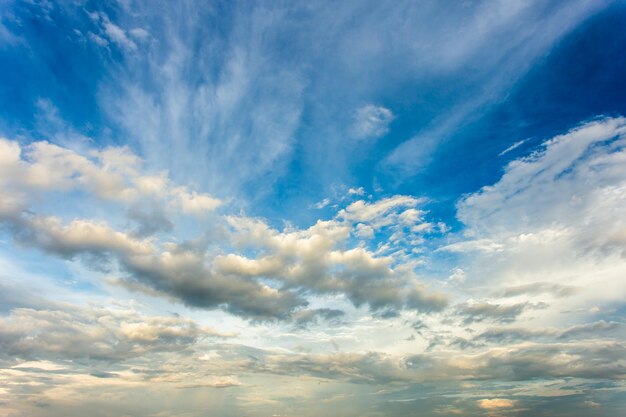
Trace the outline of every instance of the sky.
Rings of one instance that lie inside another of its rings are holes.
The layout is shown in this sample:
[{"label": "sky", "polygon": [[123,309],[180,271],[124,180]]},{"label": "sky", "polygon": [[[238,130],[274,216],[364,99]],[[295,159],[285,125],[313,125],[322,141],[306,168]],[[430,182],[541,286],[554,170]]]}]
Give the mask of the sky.
[{"label": "sky", "polygon": [[626,2],[618,0],[313,1],[94,1],[0,0],[0,417],[136,416],[141,417],[456,417],[616,417],[626,406]]}]

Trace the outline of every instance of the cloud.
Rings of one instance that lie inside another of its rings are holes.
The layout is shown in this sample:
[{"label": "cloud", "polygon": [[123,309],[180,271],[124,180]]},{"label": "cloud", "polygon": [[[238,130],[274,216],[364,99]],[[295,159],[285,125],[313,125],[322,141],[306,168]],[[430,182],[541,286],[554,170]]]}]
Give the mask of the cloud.
[{"label": "cloud", "polygon": [[184,385],[179,388],[181,389],[212,388],[216,388],[221,389],[228,388],[237,387],[241,386],[241,382],[235,377],[230,376],[228,377],[214,378],[216,379],[207,383],[199,384],[194,384]]},{"label": "cloud", "polygon": [[478,406],[482,409],[489,410],[495,410],[503,408],[511,408],[516,405],[517,401],[508,399],[500,398],[496,398],[494,399],[482,399],[477,401]]},{"label": "cloud", "polygon": [[[134,51],[137,49],[137,45],[128,35],[130,34],[125,30],[111,21],[108,15],[102,12],[86,12],[98,29],[98,34],[89,33],[90,38],[99,46],[106,47],[111,43],[124,50],[130,51]],[[144,39],[148,34],[148,32],[140,28],[135,28],[129,32],[133,36],[139,39]]]},{"label": "cloud", "polygon": [[486,320],[491,320],[497,322],[506,323],[515,321],[518,316],[528,309],[546,308],[548,306],[544,303],[531,304],[527,302],[507,305],[501,304],[494,304],[486,302],[481,302],[477,303],[470,303],[459,306],[458,310],[458,314],[465,316],[464,323],[469,324],[475,322],[480,322]]},{"label": "cloud", "polygon": [[149,240],[138,240],[126,233],[113,230],[105,222],[95,222],[79,219],[73,220],[68,224],[63,224],[60,218],[23,215],[13,219],[9,219],[14,230],[16,238],[20,243],[36,247],[53,254],[68,258],[83,253],[98,254],[111,252],[120,257],[128,255],[133,256],[149,255],[154,249]]},{"label": "cloud", "polygon": [[270,354],[264,360],[264,370],[275,373],[294,375],[308,375],[332,380],[345,379],[356,383],[369,384],[416,383],[428,381],[456,380],[461,381],[489,380],[508,381],[526,381],[538,378],[555,379],[571,377],[590,379],[601,378],[618,380],[623,373],[623,366],[618,359],[625,349],[621,343],[610,341],[585,341],[579,342],[552,344],[534,344],[530,343],[504,348],[493,348],[479,353],[447,355],[436,354],[393,355],[374,352],[361,353],[353,352],[342,352],[327,354]]},{"label": "cloud", "polygon": [[[131,276],[120,281],[130,288],[139,288],[143,285],[165,295],[175,297],[189,305],[206,308],[217,308],[221,306],[232,313],[261,318],[287,318],[292,310],[308,303],[291,288],[306,289],[317,293],[344,294],[356,305],[369,304],[373,310],[388,306],[435,310],[441,309],[446,303],[444,295],[426,293],[408,271],[392,269],[390,258],[377,258],[362,248],[339,251],[333,249],[347,229],[332,222],[320,223],[305,231],[282,234],[256,222],[250,223],[253,229],[237,227],[233,239],[275,252],[252,260],[235,254],[220,255],[212,260],[205,255],[171,243],[163,251],[150,240],[136,238],[126,233],[113,230],[105,223],[78,219],[64,225],[59,218],[23,215],[8,219],[18,242],[34,246],[53,254],[69,258],[83,254],[104,256],[118,263]],[[282,284],[278,287],[271,287],[258,281],[261,277],[272,277]]]},{"label": "cloud", "polygon": [[523,295],[534,295],[532,296],[548,293],[558,297],[564,297],[571,296],[579,292],[581,289],[577,287],[566,285],[542,282],[531,283],[507,287],[499,294],[505,297],[513,297]]},{"label": "cloud", "polygon": [[[352,227],[352,222],[334,220],[328,221],[319,221],[308,229],[282,233],[269,227],[263,221],[238,217],[228,217],[228,221],[234,229],[233,240],[243,248],[254,248],[264,254],[255,259],[232,254],[216,257],[216,267],[221,273],[252,277],[271,277],[283,282],[287,288],[302,288],[318,294],[344,294],[356,307],[367,303],[373,311],[390,307],[397,309],[407,308],[422,309],[426,311],[441,310],[446,304],[446,297],[441,294],[428,294],[410,269],[400,266],[393,268],[394,260],[390,257],[378,257],[364,248],[337,249],[346,242]],[[360,205],[367,214],[356,215],[359,220],[373,220],[388,208],[379,209]],[[338,213],[338,218],[350,217],[342,212]],[[384,201],[384,207],[390,204]]]},{"label": "cloud", "polygon": [[61,309],[14,308],[9,315],[0,317],[0,344],[2,348],[2,357],[6,360],[49,360],[66,359],[73,360],[120,361],[152,353],[178,351],[187,349],[202,337],[221,337],[220,333],[207,328],[202,328],[191,320],[178,317],[146,316],[132,310],[110,309],[99,307],[82,308],[77,306],[67,305]]},{"label": "cloud", "polygon": [[189,191],[187,187],[174,185],[166,174],[147,175],[141,172],[142,161],[127,147],[113,147],[100,150],[91,150],[87,156],[72,150],[46,142],[36,142],[22,147],[18,142],[0,138],[0,173],[2,177],[0,185],[6,194],[0,202],[0,210],[14,211],[20,206],[24,206],[29,198],[43,192],[80,190],[93,195],[102,200],[118,202],[126,204],[138,202],[142,200],[162,201],[165,207],[181,208],[184,213],[200,215],[212,211],[221,205],[221,201],[211,196]]},{"label": "cloud", "polygon": [[[299,126],[304,104],[303,92],[309,82],[305,75],[306,63],[286,58],[276,41],[281,42],[292,23],[291,8],[279,5],[273,6],[234,7],[227,13],[219,13],[219,21],[212,7],[201,7],[191,3],[181,9],[165,1],[148,7],[141,3],[128,4],[126,12],[115,18],[102,17],[100,35],[116,43],[124,59],[106,63],[112,77],[100,84],[98,100],[105,116],[120,135],[135,145],[151,166],[168,169],[177,180],[186,183],[199,182],[201,187],[215,195],[240,199],[254,193],[260,195],[271,191],[271,185],[287,166],[296,141],[295,134]],[[135,31],[138,26],[149,33],[149,42],[142,42],[143,33]]]},{"label": "cloud", "polygon": [[[606,233],[601,222],[621,200],[620,191],[626,176],[621,162],[624,156],[626,120],[622,118],[608,118],[590,122],[545,142],[542,149],[525,158],[515,160],[508,164],[502,177],[495,185],[486,187],[460,201],[458,205],[458,216],[474,233],[485,232],[496,233],[501,232],[514,233],[518,231],[528,232],[555,222],[567,226],[581,223],[578,216],[583,212],[587,220],[600,229],[595,233]],[[488,217],[488,223],[484,221]]]},{"label": "cloud", "polygon": [[521,140],[514,143],[510,146],[499,153],[498,156],[500,157],[516,149],[522,145],[530,139],[523,139],[525,140]]},{"label": "cloud", "polygon": [[393,113],[388,109],[381,106],[377,106],[371,104],[360,107],[356,110],[352,127],[352,133],[356,139],[370,139],[382,137],[388,133],[390,124],[394,118]]},{"label": "cloud", "polygon": [[203,215],[219,207],[222,203],[219,199],[206,195],[199,194],[194,191],[191,192],[187,191],[186,187],[179,187],[174,190],[174,194],[176,195],[180,203],[183,212],[187,214]]},{"label": "cloud", "polygon": [[174,229],[174,224],[167,216],[163,209],[157,208],[144,209],[137,207],[130,207],[127,213],[127,217],[135,223],[137,227],[134,233],[140,237],[145,237],[153,235],[159,232],[172,232]]},{"label": "cloud", "polygon": [[498,343],[507,343],[525,341],[545,337],[553,337],[559,333],[551,329],[536,329],[514,328],[490,328],[476,337],[475,339]]},{"label": "cloud", "polygon": [[399,195],[383,199],[374,203],[368,203],[363,200],[358,200],[339,212],[338,216],[351,221],[375,223],[377,226],[392,221],[387,215],[392,211],[401,207],[414,207],[424,201],[411,196],[403,196]]},{"label": "cloud", "polygon": [[[307,306],[306,294],[343,295],[356,306],[367,305],[371,310],[394,309],[440,310],[448,304],[443,294],[429,293],[408,265],[400,264],[391,256],[379,256],[364,247],[344,247],[352,233],[362,233],[368,226],[371,230],[412,228],[423,223],[425,213],[414,208],[421,200],[406,196],[396,196],[369,203],[359,200],[340,211],[334,220],[319,221],[308,229],[281,231],[272,228],[262,220],[241,216],[213,217],[224,231],[226,241],[216,243],[222,248],[217,252],[156,238],[148,233],[172,229],[173,225],[165,213],[200,215],[215,210],[222,201],[173,184],[165,174],[147,175],[140,172],[140,161],[127,147],[87,151],[89,156],[46,142],[38,142],[23,148],[15,141],[1,140],[0,145],[0,171],[12,174],[3,176],[0,186],[5,192],[0,209],[0,220],[9,227],[16,241],[67,259],[89,255],[111,271],[126,275],[116,281],[127,288],[170,297],[191,306],[210,309],[221,308],[232,313],[256,319],[289,319],[293,312]],[[69,193],[77,189],[102,201],[111,201],[128,208],[126,214],[140,226],[134,231],[120,231],[105,221],[77,218],[65,223],[61,217],[34,214],[29,208],[30,200],[39,195],[45,196],[52,191]],[[143,209],[139,205],[144,198],[157,203]],[[256,254],[252,257],[231,251],[229,244],[240,251]],[[426,231],[410,232],[410,236]]]},{"label": "cloud", "polygon": [[320,321],[325,321],[331,324],[339,322],[344,315],[345,317],[345,312],[341,310],[326,308],[319,308],[321,309],[307,310],[301,310],[294,313],[293,318],[297,327],[304,328],[310,325],[319,324]]},{"label": "cloud", "polygon": [[601,320],[596,322],[573,325],[567,328],[559,330],[552,328],[521,328],[519,327],[491,328],[481,333],[474,338],[475,341],[485,341],[503,344],[503,343],[520,342],[539,339],[546,339],[559,340],[583,338],[591,336],[598,339],[604,336],[609,336],[616,330],[622,327],[622,324],[617,322],[608,322]]},{"label": "cloud", "polygon": [[[563,310],[589,309],[589,305],[616,301],[624,295],[625,287],[616,281],[626,268],[624,261],[626,221],[622,221],[626,198],[626,172],[624,162],[626,158],[626,120],[620,117],[610,118],[602,117],[583,123],[567,132],[547,140],[534,153],[509,162],[498,181],[462,198],[457,205],[457,216],[466,229],[439,250],[456,253],[462,261],[469,285],[486,285],[491,293],[504,297],[519,297],[520,302],[539,296]],[[550,310],[549,317],[557,311]]]},{"label": "cloud", "polygon": [[573,338],[578,336],[591,335],[597,336],[601,334],[618,328],[622,326],[622,323],[612,322],[607,322],[603,320],[593,323],[582,324],[573,326],[566,329],[559,334],[558,338],[562,339]]},{"label": "cloud", "polygon": [[[624,376],[623,311],[624,287],[624,121],[617,117],[592,120],[540,146],[534,154],[514,160],[493,184],[461,197],[452,231],[435,217],[449,215],[451,196],[433,201],[418,196],[382,194],[387,185],[372,165],[372,158],[408,166],[411,175],[468,120],[478,117],[571,29],[605,4],[584,0],[565,5],[542,2],[473,1],[442,11],[438,1],[378,3],[234,3],[227,5],[155,2],[43,4],[43,9],[27,2],[8,6],[5,21],[25,42],[8,46],[10,62],[26,64],[17,75],[40,74],[16,90],[15,120],[4,120],[19,140],[0,140],[0,258],[0,414],[23,416],[119,415],[192,416],[211,410],[216,415],[328,415],[329,408],[339,414],[412,416],[417,406],[424,415],[578,415],[587,401],[611,415]],[[30,123],[31,92],[58,100],[59,110],[43,99],[34,104],[42,116]],[[317,200],[326,217],[298,210]],[[62,114],[94,138],[81,135],[60,122]],[[391,132],[393,137],[368,155],[365,148]],[[214,324],[239,334],[224,341],[226,334],[204,326]],[[522,147],[518,141],[501,154],[517,157]],[[35,272],[21,275],[4,258]],[[8,282],[19,283],[32,291],[11,290]]]}]

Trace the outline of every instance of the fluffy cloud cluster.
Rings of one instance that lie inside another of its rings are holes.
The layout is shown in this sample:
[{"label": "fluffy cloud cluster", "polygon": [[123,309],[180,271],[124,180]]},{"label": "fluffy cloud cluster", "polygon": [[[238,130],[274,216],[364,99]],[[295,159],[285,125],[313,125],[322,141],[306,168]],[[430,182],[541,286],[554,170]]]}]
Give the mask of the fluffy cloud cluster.
[{"label": "fluffy cloud cluster", "polygon": [[85,308],[73,305],[52,305],[45,308],[36,308],[24,307],[12,309],[9,315],[0,317],[0,343],[3,361],[26,360],[96,360],[110,362],[115,362],[159,352],[169,352],[189,349],[199,339],[209,337],[220,337],[225,336],[211,329],[199,326],[191,320],[175,316],[146,316],[132,309],[93,307]]},{"label": "fluffy cloud cluster", "polygon": [[25,210],[31,200],[42,193],[55,191],[68,193],[77,190],[93,195],[102,200],[118,202],[128,205],[144,200],[162,202],[167,207],[180,210],[184,213],[200,215],[213,210],[221,205],[221,201],[211,196],[190,191],[186,187],[173,184],[166,173],[145,176],[142,172],[142,161],[126,147],[109,148],[84,155],[66,148],[46,142],[36,142],[22,147],[18,142],[0,138],[0,188],[2,192],[0,199],[0,216],[10,216]]},{"label": "fluffy cloud cluster", "polygon": [[468,234],[472,236],[488,235],[496,237],[516,234],[551,230],[555,238],[574,233],[577,241],[585,250],[607,249],[623,243],[624,227],[618,215],[624,205],[626,181],[626,118],[609,118],[590,122],[545,142],[541,149],[527,157],[512,161],[505,169],[505,173],[495,185],[486,187],[462,200],[458,206],[458,218],[469,227]]},{"label": "fluffy cloud cluster", "polygon": [[[509,162],[500,181],[467,196],[458,203],[458,217],[466,226],[462,239],[441,249],[461,254],[470,283],[488,283],[491,288],[501,286],[496,295],[506,297],[517,297],[521,302],[531,296],[538,296],[559,299],[563,308],[568,308],[563,300],[568,297],[576,303],[576,308],[590,309],[594,303],[617,302],[626,294],[621,278],[626,270],[626,219],[624,210],[626,199],[626,119],[617,117],[593,120],[547,141],[536,151],[529,156]],[[584,295],[580,288],[586,288]]]},{"label": "fluffy cloud cluster", "polygon": [[[111,200],[130,208],[139,199],[150,199],[179,214],[197,214],[215,209],[221,201],[174,184],[163,174],[152,176],[142,174],[139,159],[126,148],[114,148],[91,152],[90,158],[50,143],[38,142],[23,148],[16,142],[4,140],[0,143],[0,165],[3,195],[0,218],[8,227],[17,241],[65,258],[87,255],[94,256],[116,268],[122,277],[117,281],[127,287],[180,300],[187,305],[204,308],[222,308],[232,313],[257,319],[288,318],[308,305],[307,295],[343,295],[356,306],[368,305],[371,310],[392,309],[440,310],[447,304],[444,295],[428,293],[408,265],[398,264],[392,256],[378,255],[362,246],[351,247],[352,236],[360,236],[364,227],[375,232],[388,227],[397,235],[403,233],[413,237],[430,231],[433,227],[422,219],[425,213],[414,208],[420,201],[412,197],[398,196],[371,203],[360,201],[352,203],[333,220],[319,221],[308,229],[278,231],[259,219],[242,216],[219,217],[216,221],[225,232],[225,241],[211,249],[159,239],[149,234],[117,230],[104,220],[74,219],[68,222],[56,216],[34,214],[28,207],[32,199],[45,196],[53,191],[67,193],[77,190],[103,200]],[[129,209],[129,216],[132,220],[136,213]]]},{"label": "fluffy cloud cluster", "polygon": [[[240,379],[306,378],[360,385],[468,384],[479,381],[621,380],[624,370],[623,324],[614,316],[586,317],[601,310],[588,303],[619,297],[624,286],[612,279],[624,271],[621,214],[626,176],[623,171],[624,119],[601,119],[546,142],[540,151],[510,164],[499,182],[459,201],[458,216],[467,226],[463,234],[444,236],[456,240],[434,253],[455,252],[462,263],[447,283],[456,292],[457,304],[446,310],[452,296],[430,291],[415,274],[416,259],[429,253],[423,242],[432,234],[448,233],[444,224],[429,221],[421,199],[402,194],[374,201],[351,191],[336,215],[306,228],[276,228],[262,218],[214,213],[207,219],[216,235],[180,241],[175,238],[181,217],[214,211],[221,202],[173,183],[165,174],[145,175],[139,159],[126,148],[113,148],[84,154],[44,142],[26,146],[10,141],[0,141],[1,221],[16,242],[64,259],[79,259],[113,276],[112,283],[203,309],[220,309],[254,321],[255,326],[277,326],[275,319],[287,320],[290,332],[318,332],[334,350],[312,348],[322,341],[291,349],[256,348],[232,339],[233,343],[217,343],[212,339],[223,335],[179,316],[147,316],[131,310],[46,304],[40,300],[9,295],[11,302],[0,322],[0,340],[6,377],[32,379],[43,373],[27,363],[57,368],[71,362],[81,382],[127,385],[159,380],[182,389],[244,387]],[[124,229],[105,218],[67,218],[60,213],[40,214],[49,196],[76,194],[118,207],[140,228]],[[331,322],[346,344],[372,332],[380,322],[391,323],[385,337],[402,339],[386,352],[375,348],[342,350],[316,323]],[[486,398],[478,393],[463,407],[503,413],[522,407],[520,398]],[[349,313],[337,308],[345,302],[374,312],[357,325]],[[563,311],[583,311],[564,327]],[[140,203],[147,201],[158,209],[148,213]],[[589,276],[602,278],[588,291]],[[489,278],[489,285],[471,288]],[[165,362],[154,367],[155,357]],[[190,376],[199,383],[188,384]]]}]

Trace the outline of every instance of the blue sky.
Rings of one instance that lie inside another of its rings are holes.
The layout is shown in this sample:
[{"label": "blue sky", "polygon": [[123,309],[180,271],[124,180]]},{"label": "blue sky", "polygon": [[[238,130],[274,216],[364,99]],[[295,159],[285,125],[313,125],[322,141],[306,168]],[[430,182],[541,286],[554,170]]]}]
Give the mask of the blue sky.
[{"label": "blue sky", "polygon": [[79,415],[196,416],[211,411],[223,416],[541,416],[614,416],[624,405],[624,319],[626,231],[626,78],[626,4],[622,1],[413,1],[373,2],[28,1],[0,1],[0,404],[0,416]]}]

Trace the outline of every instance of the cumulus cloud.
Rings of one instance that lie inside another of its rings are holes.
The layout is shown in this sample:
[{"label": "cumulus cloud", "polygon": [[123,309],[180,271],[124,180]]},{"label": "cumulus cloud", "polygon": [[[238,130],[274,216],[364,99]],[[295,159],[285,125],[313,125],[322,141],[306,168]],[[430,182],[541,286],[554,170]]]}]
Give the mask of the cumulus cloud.
[{"label": "cumulus cloud", "polygon": [[165,207],[182,208],[183,213],[198,214],[209,212],[220,206],[221,201],[211,196],[190,191],[185,187],[174,184],[165,173],[153,174],[144,174],[141,170],[142,161],[128,147],[114,147],[101,150],[93,150],[87,155],[47,142],[37,142],[24,146],[15,141],[0,138],[0,182],[4,195],[0,203],[0,212],[14,212],[27,204],[29,199],[40,193],[56,191],[65,192],[77,190],[93,195],[102,200],[120,202],[126,204],[136,203],[144,199],[163,202]]},{"label": "cumulus cloud", "polygon": [[[16,241],[64,258],[71,258],[90,255],[109,263],[108,268],[117,268],[124,276],[116,281],[128,288],[175,298],[188,305],[203,308],[222,308],[232,313],[257,319],[290,318],[293,312],[307,306],[306,294],[343,295],[356,306],[367,305],[371,310],[394,309],[441,310],[447,303],[445,295],[428,292],[408,265],[399,264],[392,256],[380,256],[363,247],[349,247],[349,236],[371,234],[384,228],[392,228],[396,235],[404,228],[410,236],[428,232],[424,229],[412,230],[424,222],[425,212],[414,208],[421,200],[406,196],[394,196],[375,202],[356,201],[340,211],[333,220],[321,221],[306,229],[278,231],[261,220],[243,216],[227,216],[214,218],[225,231],[225,240],[217,252],[155,238],[150,233],[172,229],[173,225],[165,213],[201,215],[216,209],[222,201],[171,183],[166,174],[146,175],[139,171],[141,161],[127,148],[112,148],[90,152],[88,156],[43,141],[24,147],[14,141],[2,140],[0,144],[0,170],[4,173],[0,187],[4,190],[0,218],[9,228]],[[105,221],[77,218],[67,222],[60,217],[35,214],[28,207],[33,196],[53,192],[70,192],[75,190],[128,207],[127,215],[140,226],[135,231],[120,231]],[[142,209],[138,206],[142,198],[161,203]]]},{"label": "cumulus cloud", "polygon": [[[123,271],[132,274],[119,282],[132,289],[134,283],[178,299],[189,305],[206,308],[222,307],[234,313],[260,318],[287,318],[295,308],[306,306],[307,302],[295,290],[305,290],[323,294],[344,294],[356,305],[367,304],[374,310],[386,307],[437,310],[444,307],[447,301],[443,295],[427,293],[424,287],[408,269],[392,267],[392,258],[376,256],[362,248],[339,250],[335,247],[346,238],[349,228],[334,222],[321,222],[304,231],[281,233],[256,220],[232,219],[234,243],[249,245],[265,253],[257,258],[248,258],[238,254],[219,255],[215,258],[172,243],[164,243],[162,248],[156,242],[114,230],[105,223],[86,220],[74,220],[65,225],[59,218],[21,214],[13,218],[5,219],[10,225],[16,239],[23,244],[34,246],[53,254],[69,258],[83,254],[101,255],[117,262]],[[274,278],[280,285],[271,287],[261,282],[263,278]]]},{"label": "cumulus cloud", "polygon": [[[262,221],[238,217],[231,217],[227,219],[235,230],[234,241],[242,247],[254,248],[264,254],[254,259],[233,254],[216,257],[216,267],[221,273],[253,277],[270,277],[282,281],[286,288],[302,288],[320,294],[343,294],[357,306],[367,304],[375,310],[391,307],[396,309],[411,308],[429,311],[442,309],[446,304],[446,297],[440,294],[429,294],[410,269],[400,266],[394,268],[394,260],[390,257],[380,257],[364,248],[339,249],[347,240],[353,223],[337,220],[319,221],[308,229],[281,233],[271,228]],[[377,211],[373,210],[371,215],[358,217],[361,220],[373,220]],[[339,218],[345,217],[341,212]]]},{"label": "cumulus cloud", "polygon": [[[373,203],[369,203],[363,200],[359,200],[351,204],[339,212],[338,216],[350,221],[374,223],[374,225],[379,226],[393,222],[395,220],[389,214],[394,215],[397,208],[405,207],[409,209],[417,205],[424,200],[409,196],[403,196],[399,195],[383,199]],[[420,216],[424,212],[417,212],[413,220],[418,220]],[[409,213],[413,214],[414,210]]]},{"label": "cumulus cloud", "polygon": [[541,298],[564,310],[589,308],[597,303],[618,302],[626,293],[626,289],[619,279],[626,269],[624,254],[626,246],[624,212],[626,205],[626,120],[620,117],[595,119],[582,124],[563,134],[547,140],[530,155],[511,161],[498,181],[462,198],[457,205],[457,216],[466,226],[463,232],[439,250],[457,254],[463,261],[469,284],[487,285],[491,293],[503,297],[516,297],[520,301]]},{"label": "cumulus cloud", "polygon": [[[458,204],[458,218],[470,228],[469,232],[478,235],[488,233],[494,237],[501,234],[528,233],[547,229],[560,230],[564,233],[575,233],[579,243],[589,248],[607,247],[617,244],[623,225],[614,223],[612,216],[624,202],[623,188],[626,175],[624,171],[626,120],[622,118],[608,118],[590,122],[545,142],[541,149],[527,157],[509,162],[502,177],[495,185],[483,187],[480,191],[465,198]],[[569,230],[576,225],[578,230]]]},{"label": "cumulus cloud", "polygon": [[0,316],[0,343],[4,360],[48,360],[68,359],[77,360],[120,361],[157,352],[169,352],[187,349],[202,337],[222,337],[221,333],[199,326],[191,320],[172,316],[146,316],[132,310],[110,309],[99,307],[83,308],[76,306],[67,305],[60,309],[36,309],[23,307],[13,309],[8,316]]}]

